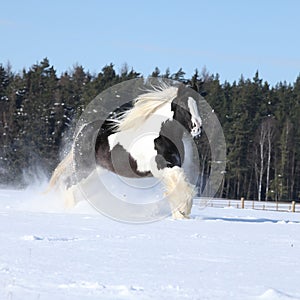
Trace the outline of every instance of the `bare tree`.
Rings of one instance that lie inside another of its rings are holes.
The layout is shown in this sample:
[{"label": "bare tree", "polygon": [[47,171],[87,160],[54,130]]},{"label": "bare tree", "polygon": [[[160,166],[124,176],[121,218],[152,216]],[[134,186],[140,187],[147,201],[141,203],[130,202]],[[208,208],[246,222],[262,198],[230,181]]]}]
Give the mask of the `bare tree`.
[{"label": "bare tree", "polygon": [[269,118],[264,121],[264,126],[266,131],[267,147],[268,148],[267,153],[267,158],[266,183],[265,200],[267,200],[269,192],[270,178],[271,158],[272,152],[272,148],[276,133],[276,123],[275,119],[271,118]]},{"label": "bare tree", "polygon": [[268,117],[263,120],[258,130],[257,139],[258,149],[257,147],[258,161],[257,167],[256,169],[258,173],[258,200],[260,201],[262,200],[263,184],[264,174],[266,171],[265,194],[265,199],[266,201],[269,193],[270,177],[270,173],[272,154],[272,147],[276,130],[275,121],[273,118]]}]

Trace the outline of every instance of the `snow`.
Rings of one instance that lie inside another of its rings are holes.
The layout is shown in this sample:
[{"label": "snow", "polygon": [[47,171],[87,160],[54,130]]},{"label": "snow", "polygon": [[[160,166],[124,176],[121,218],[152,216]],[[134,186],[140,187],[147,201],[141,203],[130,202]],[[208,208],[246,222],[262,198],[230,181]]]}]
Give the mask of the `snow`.
[{"label": "snow", "polygon": [[262,211],[247,209],[201,207],[194,204],[191,220],[175,221],[169,218],[148,224],[133,225],[114,221],[99,214],[85,203],[81,203],[71,211],[64,211],[60,200],[55,198],[50,199],[41,194],[40,190],[31,189],[24,191],[0,190],[0,299],[7,300],[98,299],[244,299],[283,300],[300,299],[300,214],[296,213]]}]

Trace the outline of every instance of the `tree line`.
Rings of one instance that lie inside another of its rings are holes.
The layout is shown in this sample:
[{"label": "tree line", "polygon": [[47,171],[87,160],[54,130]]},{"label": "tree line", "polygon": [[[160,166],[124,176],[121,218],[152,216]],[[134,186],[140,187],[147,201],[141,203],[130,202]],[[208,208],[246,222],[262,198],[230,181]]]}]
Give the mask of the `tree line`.
[{"label": "tree line", "polygon": [[[200,93],[211,106],[219,119],[225,135],[227,150],[226,172],[217,196],[229,198],[241,198],[263,200],[300,200],[300,151],[296,151],[300,146],[300,75],[294,83],[280,82],[273,86],[260,78],[258,72],[250,79],[245,79],[242,75],[238,81],[221,83],[218,74],[210,74],[204,69],[199,73],[197,69],[191,78],[186,78],[182,68],[172,75],[169,69],[162,73],[158,67],[149,76],[168,78],[184,82]],[[61,158],[61,149],[72,137],[72,131],[77,119],[91,100],[102,91],[122,81],[143,76],[126,65],[117,73],[113,64],[105,65],[98,74],[92,74],[79,65],[75,65],[72,69],[59,75],[46,57],[28,69],[18,73],[13,73],[11,65],[0,65],[0,185],[25,186],[27,183],[23,172],[35,173],[38,165],[49,176]],[[198,141],[201,162],[202,178],[209,175],[211,162],[205,134]],[[205,184],[205,180],[200,180],[200,185]]]}]

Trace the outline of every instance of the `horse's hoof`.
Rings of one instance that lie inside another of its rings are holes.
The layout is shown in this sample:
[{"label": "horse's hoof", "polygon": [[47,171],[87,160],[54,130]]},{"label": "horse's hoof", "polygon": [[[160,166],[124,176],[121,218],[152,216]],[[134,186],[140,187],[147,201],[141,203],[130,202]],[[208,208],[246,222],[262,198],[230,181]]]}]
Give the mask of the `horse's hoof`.
[{"label": "horse's hoof", "polygon": [[178,220],[189,219],[190,217],[179,211],[176,211],[172,213],[172,217],[174,220]]}]

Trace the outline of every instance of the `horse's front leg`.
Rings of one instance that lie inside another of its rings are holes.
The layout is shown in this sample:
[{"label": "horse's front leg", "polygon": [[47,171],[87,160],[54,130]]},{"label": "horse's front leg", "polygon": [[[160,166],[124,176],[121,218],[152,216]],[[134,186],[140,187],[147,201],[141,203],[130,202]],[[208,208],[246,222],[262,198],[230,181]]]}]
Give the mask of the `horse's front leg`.
[{"label": "horse's front leg", "polygon": [[168,199],[171,208],[172,214],[173,219],[182,219],[189,218],[191,211],[193,200],[195,193],[195,187],[191,184],[189,182],[185,174],[183,169],[177,166],[170,168],[166,168],[162,170],[162,180],[165,187],[165,194]]}]

